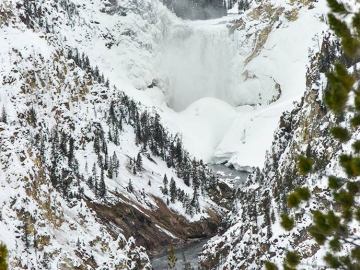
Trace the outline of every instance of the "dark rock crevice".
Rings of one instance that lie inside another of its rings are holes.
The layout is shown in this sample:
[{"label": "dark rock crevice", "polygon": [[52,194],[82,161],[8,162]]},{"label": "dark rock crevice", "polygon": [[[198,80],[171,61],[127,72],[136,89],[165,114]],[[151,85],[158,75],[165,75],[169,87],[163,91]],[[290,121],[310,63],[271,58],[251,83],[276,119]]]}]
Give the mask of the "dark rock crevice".
[{"label": "dark rock crevice", "polygon": [[208,218],[194,222],[190,222],[182,216],[170,210],[164,202],[158,198],[153,197],[158,207],[157,209],[153,210],[146,209],[140,205],[135,203],[120,195],[119,196],[123,202],[119,202],[113,205],[106,205],[89,201],[87,202],[88,206],[96,212],[98,217],[103,224],[107,226],[112,233],[116,236],[121,231],[127,238],[133,236],[136,240],[136,244],[146,248],[150,256],[154,256],[170,244],[179,245],[189,240],[200,238],[208,238],[215,235],[221,221],[221,216],[212,210],[208,209]]}]

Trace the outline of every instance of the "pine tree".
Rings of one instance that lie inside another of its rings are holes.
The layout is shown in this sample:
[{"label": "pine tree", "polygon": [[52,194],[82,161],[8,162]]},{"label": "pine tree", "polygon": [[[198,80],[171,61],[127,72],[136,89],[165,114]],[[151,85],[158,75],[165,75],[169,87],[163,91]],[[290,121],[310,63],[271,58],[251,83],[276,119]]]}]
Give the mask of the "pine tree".
[{"label": "pine tree", "polygon": [[69,149],[67,157],[68,155],[68,166],[71,167],[72,165],[72,164],[74,157],[74,144],[75,140],[71,137],[70,136],[69,143]]},{"label": "pine tree", "polygon": [[28,112],[27,118],[28,122],[32,127],[36,127],[37,117],[36,112],[34,108],[35,107],[31,107],[29,111]]},{"label": "pine tree", "polygon": [[52,131],[51,142],[52,142],[51,147],[51,159],[50,176],[50,180],[54,188],[56,188],[58,187],[58,183],[59,181],[57,163],[58,165],[59,160],[58,141],[58,134],[57,129],[53,129]]},{"label": "pine tree", "polygon": [[115,105],[114,101],[111,101],[109,110],[108,119],[108,123],[112,124],[116,123]]},{"label": "pine tree", "polygon": [[100,139],[98,134],[96,132],[94,135],[94,141],[93,143],[94,151],[99,157],[100,151]]},{"label": "pine tree", "polygon": [[68,151],[67,150],[67,146],[68,138],[66,134],[64,133],[66,132],[61,132],[60,135],[60,149],[63,155],[67,156]]},{"label": "pine tree", "polygon": [[93,164],[92,173],[92,183],[95,195],[97,195],[98,187],[98,181],[97,172],[96,163]]},{"label": "pine tree", "polygon": [[[358,180],[360,173],[360,159],[359,152],[360,140],[356,139],[353,145],[355,153],[351,154],[344,154],[340,156],[340,163],[348,178],[340,178],[336,176],[330,176],[328,180],[328,189],[332,191],[331,195],[334,206],[330,209],[312,211],[313,223],[308,229],[308,233],[320,246],[324,246],[326,253],[324,260],[329,268],[338,269],[360,269],[360,252],[359,233],[351,229],[351,226],[359,227],[360,217],[360,186]],[[353,134],[352,129],[357,129],[360,122],[356,119],[360,114],[360,96],[358,88],[355,84],[359,77],[359,71],[355,68],[351,71],[338,61],[327,75],[328,85],[325,94],[325,103],[330,110],[341,119],[345,113],[354,112],[351,121],[352,125],[351,129],[342,126],[331,128],[331,135],[342,144],[349,141]],[[332,13],[328,15],[329,25],[341,41],[342,48],[348,63],[354,64],[359,61],[360,51],[360,12],[349,11],[345,5],[335,0],[327,0]],[[309,200],[311,195],[310,190],[306,187],[301,187],[296,189],[288,195],[287,200],[288,207],[296,211],[303,202]],[[296,269],[301,263],[301,255],[296,251],[287,251],[284,261],[284,269]],[[298,161],[299,172],[304,175],[311,173],[313,169],[313,162],[310,156],[305,157],[301,156]],[[281,219],[281,224],[286,230],[290,231],[296,226],[295,219],[287,214],[282,214]],[[269,270],[278,269],[276,265],[267,261],[264,266]],[[348,102],[352,92],[354,99],[353,105]]]},{"label": "pine tree", "polygon": [[175,157],[177,161],[178,164],[181,164],[183,161],[183,154],[182,143],[180,139],[178,138],[177,138],[175,150]]},{"label": "pine tree", "polygon": [[7,115],[4,105],[2,108],[1,118],[1,122],[6,123],[7,123]]},{"label": "pine tree", "polygon": [[176,184],[174,179],[172,176],[170,183],[170,199],[172,203],[175,203],[177,192]]},{"label": "pine tree", "polygon": [[82,249],[81,248],[81,243],[79,238],[78,237],[76,245],[78,250]]},{"label": "pine tree", "polygon": [[168,250],[168,265],[169,269],[175,269],[176,265],[177,259],[174,248],[172,244],[170,244],[170,246]]},{"label": "pine tree", "polygon": [[128,186],[128,191],[132,193],[134,190],[131,179],[129,179]]},{"label": "pine tree", "polygon": [[182,189],[178,188],[177,191],[177,197],[180,202],[184,202],[185,194],[185,193]]},{"label": "pine tree", "polygon": [[98,194],[100,198],[104,199],[104,198],[106,194],[106,187],[104,177],[104,169],[101,169],[101,173],[100,180],[98,186]]},{"label": "pine tree", "polygon": [[99,71],[99,69],[97,65],[94,70],[92,76],[93,74],[94,80],[99,81],[100,76]]},{"label": "pine tree", "polygon": [[93,190],[94,186],[94,183],[93,178],[91,175],[89,178],[88,176],[87,184],[90,189]]},{"label": "pine tree", "polygon": [[142,158],[140,153],[138,153],[136,161],[136,167],[138,171],[141,171],[142,169],[143,164],[142,163]]},{"label": "pine tree", "polygon": [[166,174],[165,174],[163,179],[163,183],[162,192],[165,196],[166,195],[168,194],[168,179]]},{"label": "pine tree", "polygon": [[164,140],[163,135],[163,128],[160,123],[160,118],[159,114],[156,113],[154,118],[153,125],[153,136],[154,140],[156,143],[156,145],[154,149],[155,150],[154,154],[159,155],[161,155],[163,151]]},{"label": "pine tree", "polygon": [[108,164],[107,177],[111,179],[113,178],[114,162],[111,156],[108,162]]},{"label": "pine tree", "polygon": [[141,128],[138,122],[136,123],[135,132],[135,139],[136,145],[138,145],[143,141],[142,139],[142,135]]},{"label": "pine tree", "polygon": [[190,215],[192,218],[194,214],[194,207],[193,207],[191,202],[189,202],[189,199],[186,199],[184,202],[184,206],[186,210],[186,214]]},{"label": "pine tree", "polygon": [[185,185],[190,186],[190,177],[188,173],[188,172],[185,171],[185,172],[182,177],[185,184]]},{"label": "pine tree", "polygon": [[29,227],[28,222],[26,219],[23,223],[22,229],[23,231],[22,239],[25,245],[25,248],[28,253],[30,246],[30,242]]},{"label": "pine tree", "polygon": [[194,189],[198,190],[200,186],[200,182],[197,174],[196,173],[193,177],[193,189],[196,190]]},{"label": "pine tree", "polygon": [[240,12],[245,11],[250,8],[250,5],[249,0],[239,0],[238,5],[238,11]]},{"label": "pine tree", "polygon": [[106,149],[106,150],[104,154],[104,161],[103,168],[104,170],[108,170],[109,168],[109,158],[107,150],[107,146]]},{"label": "pine tree", "polygon": [[5,244],[1,243],[0,244],[0,270],[8,270],[8,261],[7,263],[8,257],[8,250]]},{"label": "pine tree", "polygon": [[195,189],[193,195],[193,197],[190,204],[193,208],[194,210],[195,208],[196,212],[199,212],[200,211],[199,196],[198,191],[199,190]]},{"label": "pine tree", "polygon": [[120,164],[119,160],[115,152],[114,152],[112,157],[113,169],[113,173],[115,176],[116,178],[118,175]]}]

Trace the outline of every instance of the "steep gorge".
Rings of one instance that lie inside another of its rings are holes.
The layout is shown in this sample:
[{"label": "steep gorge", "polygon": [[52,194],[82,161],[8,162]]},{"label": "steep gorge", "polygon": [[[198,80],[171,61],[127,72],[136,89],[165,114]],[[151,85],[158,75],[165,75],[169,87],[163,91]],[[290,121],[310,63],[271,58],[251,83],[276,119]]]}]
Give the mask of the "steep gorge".
[{"label": "steep gorge", "polygon": [[[268,153],[264,171],[256,170],[244,186],[239,185],[240,177],[229,178],[220,168],[217,176],[205,163],[224,163],[231,168],[252,170],[254,166],[262,166],[280,116],[284,110],[293,108],[292,102],[302,96],[305,85],[305,59],[309,48],[318,42],[311,37],[325,29],[319,18],[323,8],[320,3],[256,3],[244,14],[194,23],[177,19],[156,1],[93,1],[89,4],[86,0],[34,1],[8,0],[0,4],[0,25],[2,37],[0,60],[10,64],[1,67],[1,106],[5,109],[1,121],[1,186],[5,196],[0,197],[1,207],[0,238],[9,245],[11,266],[15,269],[30,267],[38,269],[86,269],[151,269],[149,255],[154,255],[170,243],[182,243],[189,239],[213,236],[220,225],[228,231],[210,241],[202,259],[203,265],[210,269],[224,265],[238,269],[240,261],[247,267],[256,267],[260,260],[258,249],[270,251],[266,237],[271,238],[272,227],[267,223],[276,211],[268,212],[267,205],[271,203],[275,209],[282,207],[268,195],[273,191],[275,200],[281,201],[286,190],[301,181],[281,155],[288,150],[300,148],[311,141],[329,146],[331,141],[322,141],[319,123],[324,115],[315,92],[307,90],[305,97],[297,109],[281,118],[281,131],[277,131],[272,155]],[[332,154],[320,148],[320,167],[328,162]],[[271,166],[285,168],[280,180],[272,174]],[[290,48],[283,39],[291,37],[300,43]],[[244,254],[243,247],[251,243],[254,253]],[[253,231],[255,242],[248,242],[247,228]],[[223,216],[232,206],[233,210],[225,224]],[[303,28],[313,23],[310,33]],[[290,143],[303,136],[301,143]],[[238,193],[233,207],[235,189]],[[282,184],[295,177],[290,184]],[[282,57],[285,49],[289,56]]]},{"label": "steep gorge", "polygon": [[[321,50],[311,56],[306,78],[307,82],[304,96],[294,109],[282,115],[274,139],[271,150],[267,155],[267,159],[264,169],[251,174],[244,186],[236,195],[236,202],[232,211],[228,216],[228,222],[229,226],[223,234],[212,239],[205,248],[201,260],[205,268],[214,269],[261,269],[265,261],[269,259],[280,264],[286,249],[297,249],[303,256],[302,266],[318,265],[323,256],[324,252],[308,234],[307,229],[312,219],[305,212],[317,209],[331,208],[333,203],[329,199],[330,192],[327,187],[327,176],[332,174],[343,175],[336,163],[343,150],[338,143],[329,135],[331,127],[346,120],[339,119],[326,109],[323,99],[323,94],[326,89],[326,83],[323,74],[327,72],[336,58],[341,58],[341,52],[337,51],[339,41],[332,39],[331,34],[325,33],[321,45]],[[296,219],[298,226],[295,231],[287,232],[280,226],[280,214],[284,212],[291,212],[286,202],[287,195],[293,188],[304,186],[309,186],[313,193],[313,198],[296,213]],[[297,169],[296,160],[299,155],[314,157],[314,173],[309,176],[301,175]],[[358,132],[355,132],[354,137],[358,137]]]}]

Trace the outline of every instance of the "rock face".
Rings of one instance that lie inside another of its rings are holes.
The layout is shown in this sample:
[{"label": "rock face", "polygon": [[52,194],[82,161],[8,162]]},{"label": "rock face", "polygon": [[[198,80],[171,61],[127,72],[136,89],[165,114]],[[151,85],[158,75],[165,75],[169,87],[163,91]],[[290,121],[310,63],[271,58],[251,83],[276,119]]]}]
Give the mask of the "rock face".
[{"label": "rock face", "polygon": [[186,19],[195,20],[203,20],[222,17],[226,15],[228,6],[227,1],[218,0],[210,1],[188,0],[183,1],[169,0],[162,0],[163,4],[167,6],[171,10],[179,17]]},{"label": "rock face", "polygon": [[127,237],[134,237],[137,244],[145,247],[149,255],[153,256],[156,255],[171,244],[179,245],[185,241],[198,238],[207,238],[216,234],[221,219],[219,214],[213,211],[209,210],[209,218],[194,222],[190,222],[182,216],[171,211],[163,201],[157,198],[154,198],[157,203],[158,208],[155,210],[149,210],[130,201],[126,201],[126,198],[121,198],[126,202],[107,206],[102,204],[89,203],[90,208],[94,210],[102,221],[115,236],[120,227],[123,234]]},{"label": "rock face", "polygon": [[[270,260],[281,264],[283,254],[286,249],[298,249],[305,258],[304,264],[316,265],[321,256],[320,247],[307,235],[306,228],[311,222],[310,217],[304,214],[304,209],[309,210],[326,207],[330,207],[329,194],[326,176],[335,173],[339,175],[343,174],[336,164],[342,149],[329,135],[329,129],[340,122],[346,123],[346,119],[338,119],[326,110],[322,98],[326,83],[324,73],[330,68],[330,64],[339,54],[337,50],[337,42],[332,40],[330,35],[324,35],[321,51],[311,56],[307,74],[307,83],[305,95],[292,111],[284,113],[280,120],[278,129],[275,134],[271,150],[267,155],[265,167],[262,171],[258,170],[249,177],[243,187],[238,191],[234,208],[228,216],[228,229],[221,235],[214,237],[204,249],[201,259],[202,265],[207,269],[261,269],[265,260]],[[279,224],[279,215],[284,212],[289,212],[286,202],[286,196],[291,190],[304,185],[310,186],[314,197],[303,208],[300,212],[296,212],[296,220],[299,225],[294,232],[286,233]],[[299,174],[296,164],[296,160],[299,155],[311,156],[314,160],[314,173],[305,177]],[[358,131],[354,136],[358,136]]]}]

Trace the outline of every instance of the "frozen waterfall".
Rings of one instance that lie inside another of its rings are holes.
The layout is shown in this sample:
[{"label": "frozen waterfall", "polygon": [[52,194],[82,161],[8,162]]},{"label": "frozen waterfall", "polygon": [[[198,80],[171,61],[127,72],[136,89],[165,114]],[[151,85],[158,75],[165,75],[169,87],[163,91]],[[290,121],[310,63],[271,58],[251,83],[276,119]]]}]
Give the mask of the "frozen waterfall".
[{"label": "frozen waterfall", "polygon": [[185,109],[190,105],[201,98],[208,97],[219,99],[233,106],[248,104],[254,104],[269,100],[273,95],[273,83],[270,78],[271,88],[265,86],[272,91],[265,92],[263,87],[256,78],[252,78],[246,77],[243,73],[243,58],[239,53],[239,49],[235,39],[230,33],[225,24],[206,25],[206,27],[200,22],[189,22],[186,24],[182,24],[171,27],[166,33],[158,57],[157,69],[159,69],[160,77],[164,79],[165,83],[165,93],[170,107],[177,111],[181,111]]}]

